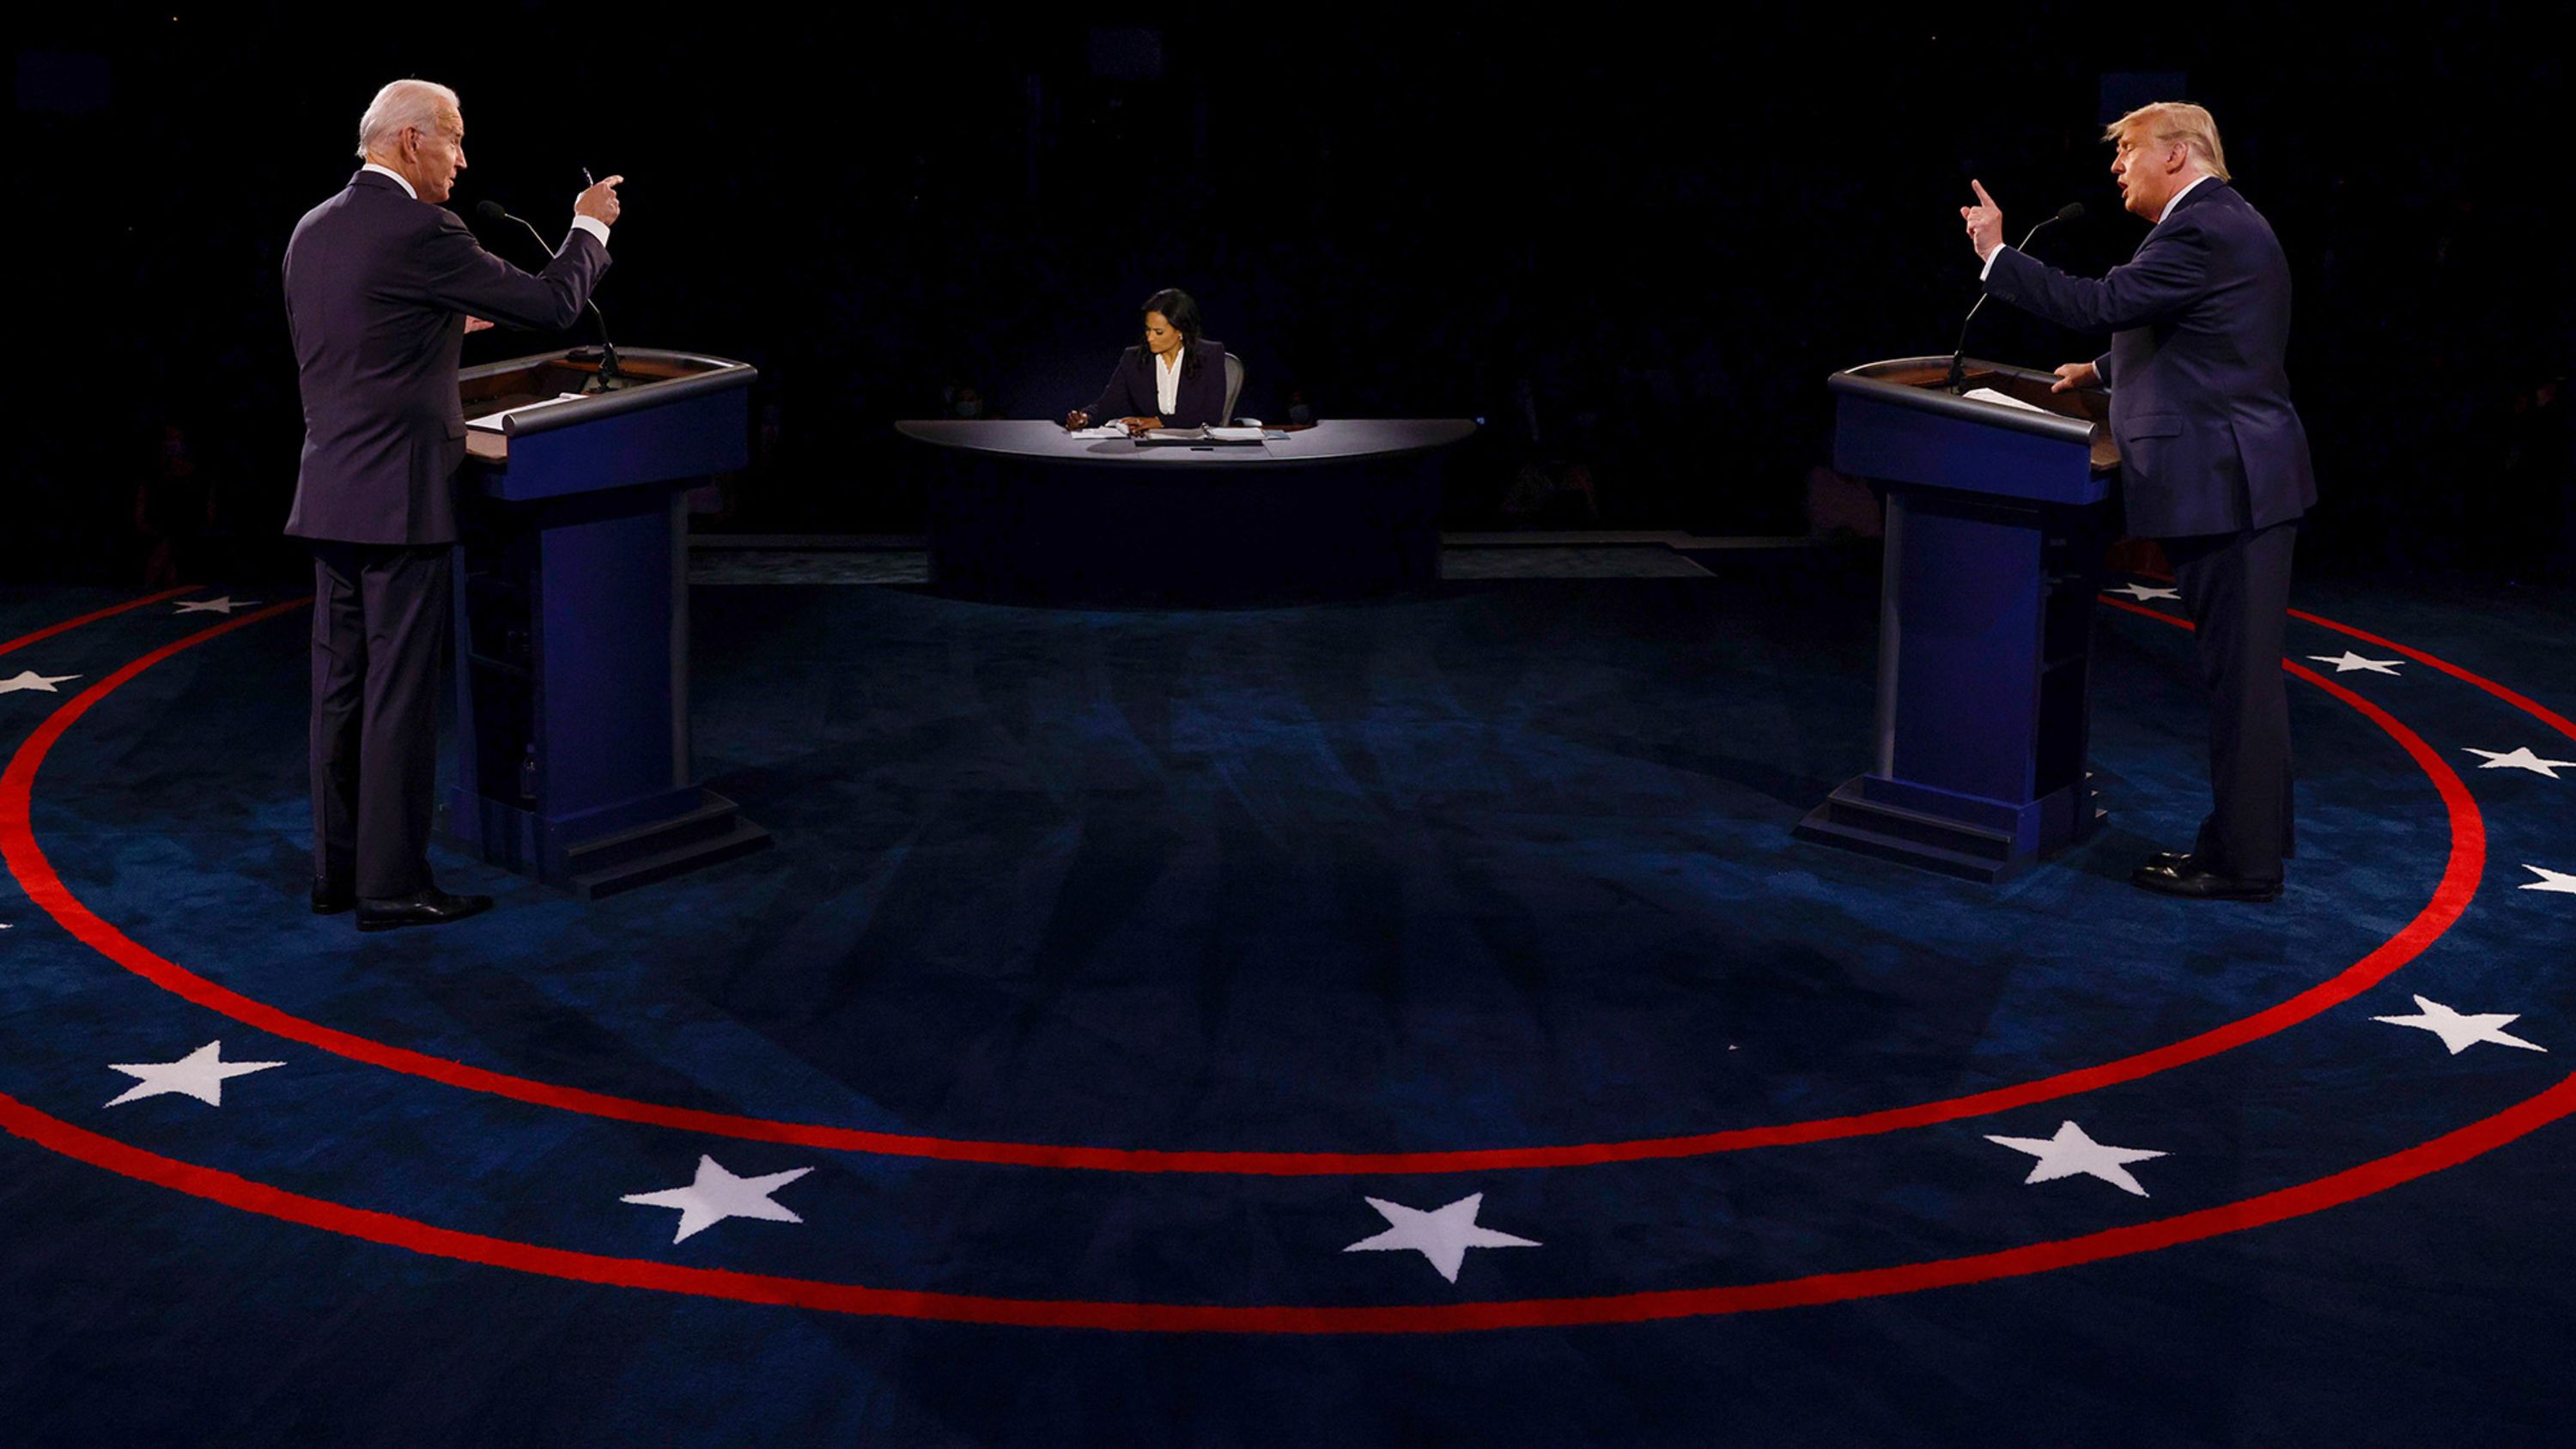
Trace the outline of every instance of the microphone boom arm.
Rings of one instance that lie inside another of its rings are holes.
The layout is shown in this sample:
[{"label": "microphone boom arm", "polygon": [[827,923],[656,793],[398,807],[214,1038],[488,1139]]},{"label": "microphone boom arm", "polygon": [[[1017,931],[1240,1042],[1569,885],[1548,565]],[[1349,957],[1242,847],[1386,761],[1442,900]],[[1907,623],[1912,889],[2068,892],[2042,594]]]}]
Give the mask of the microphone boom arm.
[{"label": "microphone boom arm", "polygon": [[[1990,294],[1981,293],[1965,317],[1944,383],[1946,390],[1954,394],[1964,393],[1964,347],[1970,324]],[[2055,222],[2080,218],[2083,213],[2082,203],[2070,203],[2054,214],[2043,219],[2031,228],[2017,249],[2026,251],[2030,242],[2040,230]]]},{"label": "microphone boom arm", "polygon": [[[617,353],[605,327],[604,316],[592,300],[585,298],[584,305],[593,318],[601,343],[601,364],[598,376],[599,390],[608,391],[623,387],[628,382],[620,366]],[[555,253],[532,224],[502,207],[495,201],[486,200],[478,208],[478,213],[487,217],[507,220],[520,226],[551,259]]]}]

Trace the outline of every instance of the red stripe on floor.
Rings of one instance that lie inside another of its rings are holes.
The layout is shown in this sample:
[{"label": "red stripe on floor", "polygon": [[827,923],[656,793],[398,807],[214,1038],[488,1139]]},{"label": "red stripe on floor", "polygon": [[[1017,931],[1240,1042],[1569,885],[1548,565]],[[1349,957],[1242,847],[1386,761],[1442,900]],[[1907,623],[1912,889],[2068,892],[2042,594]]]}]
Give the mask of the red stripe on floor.
[{"label": "red stripe on floor", "polygon": [[1602,1296],[1453,1304],[1362,1307],[1194,1304],[1003,1298],[881,1288],[693,1267],[583,1253],[466,1233],[297,1194],[223,1172],[164,1157],[68,1124],[0,1093],[0,1127],[52,1151],[132,1178],[254,1213],[423,1254],[576,1281],[871,1316],[1037,1327],[1168,1333],[1327,1334],[1427,1333],[1624,1323],[1769,1310],[1893,1295],[2045,1272],[2204,1240],[2340,1206],[2464,1162],[2576,1112],[2576,1075],[2531,1098],[2438,1138],[2327,1177],[2221,1206],[2082,1236],[1963,1257],[1761,1283]]},{"label": "red stripe on floor", "polygon": [[[955,1139],[783,1121],[669,1106],[518,1077],[397,1047],[308,1021],[222,987],[148,950],[78,902],[56,874],[31,834],[32,785],[40,764],[71,723],[124,683],[175,653],[302,604],[270,607],[165,646],[119,670],[58,708],[17,751],[0,777],[0,857],[33,899],[77,938],[125,968],[182,998],[274,1035],[396,1072],[562,1110],[703,1134],[851,1152],[966,1163],[1138,1173],[1200,1173],[1273,1176],[1446,1174],[1557,1168],[1679,1158],[1873,1135],[1992,1114],[2132,1081],[2211,1057],[2314,1017],[2371,989],[2421,953],[2459,918],[2474,896],[2486,859],[2482,816],[2458,774],[2412,731],[2364,698],[2298,665],[2284,667],[2361,712],[2394,738],[2432,779],[2445,804],[2452,842],[2446,869],[2430,900],[2400,932],[2335,976],[2266,1010],[2160,1048],[2022,1084],[1876,1112],[1682,1136],[1529,1147],[1387,1152],[1165,1150]],[[2188,628],[2187,622],[2143,608],[2135,611]]]},{"label": "red stripe on floor", "polygon": [[202,586],[188,585],[163,591],[76,617],[0,643],[0,656],[22,647],[98,621],[198,590]]}]

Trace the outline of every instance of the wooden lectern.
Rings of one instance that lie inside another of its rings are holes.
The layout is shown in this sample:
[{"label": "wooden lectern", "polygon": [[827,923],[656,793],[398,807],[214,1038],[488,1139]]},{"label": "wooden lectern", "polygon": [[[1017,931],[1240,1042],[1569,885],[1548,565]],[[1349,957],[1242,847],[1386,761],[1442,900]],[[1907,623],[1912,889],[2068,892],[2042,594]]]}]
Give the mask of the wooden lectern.
[{"label": "wooden lectern", "polygon": [[628,889],[765,847],[768,833],[740,818],[734,803],[692,782],[689,733],[685,485],[747,462],[749,365],[677,352],[621,350],[608,387],[595,351],[524,357],[462,371],[459,384],[468,424],[465,535],[457,552],[457,781],[444,812],[447,836],[484,859],[591,896]]},{"label": "wooden lectern", "polygon": [[2082,390],[2052,395],[2053,374],[1988,362],[1968,362],[1961,385],[2030,404],[2028,408],[1960,395],[1948,388],[1949,357],[1880,361],[1836,374],[1835,468],[1883,483],[1887,493],[1874,768],[1838,788],[1797,827],[1799,837],[1990,883],[2091,832],[2100,817],[2088,785],[2089,647],[2117,455],[2107,433],[2108,394]]}]

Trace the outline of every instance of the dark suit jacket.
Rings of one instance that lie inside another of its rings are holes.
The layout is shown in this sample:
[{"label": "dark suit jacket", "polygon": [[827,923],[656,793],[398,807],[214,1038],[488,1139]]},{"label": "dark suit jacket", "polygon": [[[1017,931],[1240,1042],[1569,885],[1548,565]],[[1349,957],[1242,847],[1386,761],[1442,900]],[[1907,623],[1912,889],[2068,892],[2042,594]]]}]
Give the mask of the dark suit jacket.
[{"label": "dark suit jacket", "polygon": [[2111,351],[2096,364],[2111,391],[2111,429],[2121,451],[2126,526],[2139,537],[2174,537],[2232,532],[2296,519],[2317,499],[2308,443],[2282,368],[2291,316],[2291,281],[2284,253],[2268,223],[2228,184],[2211,178],[2198,184],[2153,228],[2132,259],[2099,280],[2071,277],[2010,248],[1997,255],[1984,290],[2067,328],[2115,332]]},{"label": "dark suit jacket", "polygon": [[[1202,339],[1189,345],[1172,413],[1165,415],[1159,408],[1155,370],[1159,365],[1140,343],[1124,350],[1101,397],[1081,409],[1096,425],[1129,416],[1163,416],[1166,425],[1182,428],[1224,423],[1226,384],[1223,343]],[[1197,376],[1190,376],[1189,363],[1197,363]]]},{"label": "dark suit jacket", "polygon": [[461,220],[445,208],[414,199],[388,176],[361,170],[341,193],[304,215],[283,258],[284,288],[306,427],[296,499],[285,530],[292,536],[362,543],[426,545],[456,541],[454,478],[466,454],[457,376],[465,314],[532,328],[562,330],[574,324],[608,259],[605,247],[585,230],[575,229],[543,274],[531,275],[484,251]]}]

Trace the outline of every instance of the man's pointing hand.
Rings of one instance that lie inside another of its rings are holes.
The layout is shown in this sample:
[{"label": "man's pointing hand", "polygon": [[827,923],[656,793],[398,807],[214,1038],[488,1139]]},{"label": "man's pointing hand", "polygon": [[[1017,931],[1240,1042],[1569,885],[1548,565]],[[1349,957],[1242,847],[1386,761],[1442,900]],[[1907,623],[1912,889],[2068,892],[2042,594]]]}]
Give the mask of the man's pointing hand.
[{"label": "man's pointing hand", "polygon": [[1982,261],[1988,258],[1994,249],[2001,245],[2003,213],[1978,181],[1972,178],[1971,184],[1979,204],[1959,209],[1977,257]]}]

